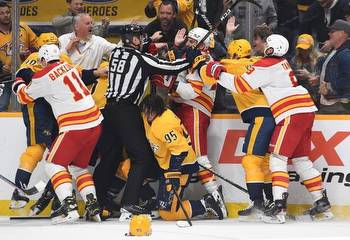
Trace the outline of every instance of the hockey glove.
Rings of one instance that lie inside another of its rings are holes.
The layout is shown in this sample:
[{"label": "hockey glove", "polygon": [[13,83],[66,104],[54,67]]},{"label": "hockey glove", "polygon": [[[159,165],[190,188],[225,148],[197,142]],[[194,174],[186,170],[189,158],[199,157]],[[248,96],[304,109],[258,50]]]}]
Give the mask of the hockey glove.
[{"label": "hockey glove", "polygon": [[202,56],[201,51],[197,49],[189,48],[187,48],[185,52],[186,54],[186,58],[192,65],[192,69],[198,69],[204,65],[206,60],[204,56]]},{"label": "hockey glove", "polygon": [[211,61],[213,62],[209,62],[206,67],[206,75],[215,79],[219,79],[221,72],[226,72],[226,68],[218,62]]},{"label": "hockey glove", "polygon": [[165,172],[164,173],[164,178],[160,178],[160,186],[158,194],[159,205],[160,209],[170,211],[174,196],[174,190],[177,191],[180,187],[180,182],[181,172],[176,170],[169,170]]},{"label": "hockey glove", "polygon": [[4,95],[3,94],[4,89],[3,89],[5,86],[5,84],[0,84],[0,96]]},{"label": "hockey glove", "polygon": [[12,86],[12,89],[13,93],[17,95],[17,92],[19,88],[23,85],[26,86],[25,82],[22,78],[18,77],[16,77],[16,79]]}]

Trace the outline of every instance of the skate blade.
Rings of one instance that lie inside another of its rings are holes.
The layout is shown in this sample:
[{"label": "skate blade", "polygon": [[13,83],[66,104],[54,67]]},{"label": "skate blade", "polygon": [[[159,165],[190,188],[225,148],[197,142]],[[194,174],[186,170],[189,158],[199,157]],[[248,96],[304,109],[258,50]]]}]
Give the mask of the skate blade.
[{"label": "skate blade", "polygon": [[11,201],[10,204],[9,208],[12,209],[21,209],[25,207],[28,203],[28,202],[20,200],[21,201]]},{"label": "skate blade", "polygon": [[238,217],[238,221],[243,222],[259,222],[263,221],[263,214],[258,214],[256,215],[244,216],[240,216]]},{"label": "skate blade", "polygon": [[313,221],[325,221],[333,219],[334,217],[333,213],[329,210],[327,211],[326,211],[322,213],[317,214],[313,216],[310,216]]},{"label": "skate blade", "polygon": [[57,225],[55,224],[69,223],[77,221],[79,218],[80,217],[78,212],[76,211],[72,211],[70,212],[69,212],[67,216],[58,216],[54,218],[52,218],[52,224]]},{"label": "skate blade", "polygon": [[271,224],[284,224],[286,221],[285,216],[272,216],[274,217],[268,216],[263,216],[263,219],[262,217],[263,222]]}]

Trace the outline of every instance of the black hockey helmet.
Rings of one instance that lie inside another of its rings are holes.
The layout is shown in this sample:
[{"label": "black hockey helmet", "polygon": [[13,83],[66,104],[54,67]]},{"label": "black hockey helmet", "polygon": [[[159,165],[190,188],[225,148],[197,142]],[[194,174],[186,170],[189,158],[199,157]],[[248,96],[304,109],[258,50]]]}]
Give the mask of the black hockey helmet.
[{"label": "black hockey helmet", "polygon": [[134,36],[138,36],[139,38],[142,34],[143,36],[143,30],[142,26],[135,24],[129,24],[121,27],[120,32],[121,38],[124,44],[128,44],[132,41],[132,37]]}]

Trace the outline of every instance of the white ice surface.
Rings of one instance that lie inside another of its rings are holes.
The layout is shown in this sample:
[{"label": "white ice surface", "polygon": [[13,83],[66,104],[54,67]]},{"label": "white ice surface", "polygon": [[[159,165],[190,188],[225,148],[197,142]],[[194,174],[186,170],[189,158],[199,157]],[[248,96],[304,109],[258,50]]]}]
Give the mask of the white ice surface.
[{"label": "white ice surface", "polygon": [[42,239],[49,240],[108,240],[131,239],[148,239],[171,240],[257,240],[275,240],[279,239],[294,240],[350,240],[350,222],[340,221],[318,222],[289,222],[285,224],[279,225],[259,223],[242,223],[235,220],[225,220],[221,221],[215,220],[193,221],[193,227],[183,228],[179,228],[174,222],[152,221],[152,235],[148,237],[130,237],[125,235],[128,231],[128,222],[121,223],[114,219],[100,223],[91,223],[80,220],[79,222],[71,224],[51,225],[50,220],[9,220],[5,218],[0,220],[0,240],[38,240]]}]

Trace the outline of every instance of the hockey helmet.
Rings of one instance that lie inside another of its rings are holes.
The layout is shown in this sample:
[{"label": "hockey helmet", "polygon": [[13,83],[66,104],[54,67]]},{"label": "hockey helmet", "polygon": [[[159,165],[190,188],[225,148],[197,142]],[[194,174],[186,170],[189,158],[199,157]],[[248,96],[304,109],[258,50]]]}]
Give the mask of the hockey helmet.
[{"label": "hockey helmet", "polygon": [[54,44],[58,45],[59,43],[59,41],[57,37],[54,33],[50,32],[46,32],[48,33],[43,33],[38,37],[37,44],[38,48],[39,48],[44,45]]},{"label": "hockey helmet", "polygon": [[132,236],[147,236],[151,235],[152,230],[151,229],[151,217],[148,215],[143,214],[139,215],[133,215],[130,221],[129,228],[129,235]]},{"label": "hockey helmet", "polygon": [[264,50],[264,55],[267,56],[274,56],[281,57],[285,55],[288,51],[289,47],[289,43],[287,39],[283,36],[278,34],[273,34],[269,36],[268,36],[266,40],[266,46]]},{"label": "hockey helmet", "polygon": [[52,44],[50,45],[44,45],[40,47],[38,54],[38,59],[40,60],[44,59],[47,63],[48,62],[55,60],[59,60],[60,58],[60,51],[58,47],[58,46]]},{"label": "hockey helmet", "polygon": [[131,41],[132,36],[141,36],[143,33],[143,29],[140,25],[134,24],[129,24],[121,27],[120,32],[121,38],[124,44],[129,44]]},{"label": "hockey helmet", "polygon": [[[193,39],[197,41],[198,44],[206,35],[207,35],[209,31],[205,29],[198,27],[196,27],[189,31],[188,36],[188,37]],[[205,48],[207,48],[211,47],[213,39],[212,33],[211,35],[206,38],[203,42],[205,46]]]},{"label": "hockey helmet", "polygon": [[239,39],[232,41],[228,46],[227,51],[231,58],[236,58],[236,57],[240,58],[247,57],[251,55],[251,51],[252,49],[250,43],[245,39]]}]

